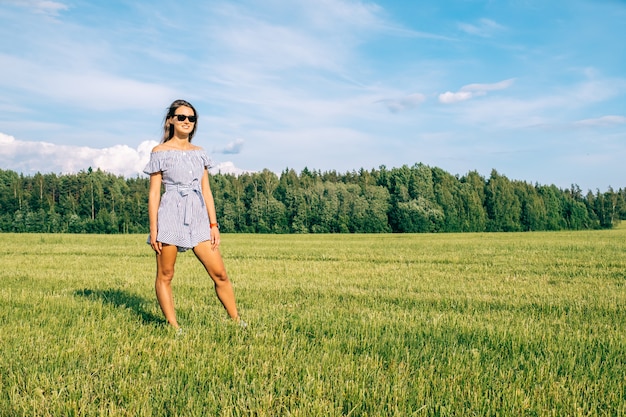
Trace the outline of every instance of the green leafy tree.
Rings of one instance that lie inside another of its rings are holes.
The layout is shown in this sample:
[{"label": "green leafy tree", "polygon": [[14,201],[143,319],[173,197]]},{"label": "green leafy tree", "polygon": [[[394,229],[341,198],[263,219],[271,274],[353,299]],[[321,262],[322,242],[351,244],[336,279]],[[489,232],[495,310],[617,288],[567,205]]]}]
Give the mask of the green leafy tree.
[{"label": "green leafy tree", "polygon": [[366,215],[358,227],[353,227],[350,231],[365,233],[380,233],[389,232],[390,228],[388,222],[388,215],[390,195],[387,189],[383,187],[374,185],[366,185],[362,189],[362,196],[360,200],[366,202]]},{"label": "green leafy tree", "polygon": [[435,232],[440,230],[444,220],[444,214],[440,207],[428,200],[422,197],[405,202],[398,203],[398,210],[401,217],[399,225],[401,229],[398,231],[409,233],[414,233]]},{"label": "green leafy tree", "polygon": [[486,230],[487,224],[487,214],[484,203],[485,199],[485,180],[475,171],[470,171],[468,174],[460,179],[460,187],[459,191],[462,204],[462,212],[461,231],[466,232],[482,232]]},{"label": "green leafy tree", "polygon": [[493,170],[485,188],[486,197],[485,201],[488,217],[487,230],[495,232],[501,231],[503,232],[522,231],[520,220],[521,212],[521,205],[519,200],[510,181],[504,176],[498,174],[496,170]]},{"label": "green leafy tree", "polygon": [[546,210],[546,221],[544,230],[561,230],[566,228],[566,223],[563,216],[564,210],[564,200],[560,191],[557,187],[552,185],[553,186],[542,186],[538,187],[538,193],[541,197],[544,203],[544,206]]},{"label": "green leafy tree", "polygon": [[523,231],[544,230],[547,220],[547,212],[543,200],[537,191],[535,187],[527,183],[521,182],[514,182],[515,192],[521,204],[521,211],[520,222]]},{"label": "green leafy tree", "polygon": [[460,183],[457,178],[439,168],[432,168],[434,186],[433,189],[436,202],[443,212],[444,217],[442,227],[442,231],[449,232],[462,232],[463,226],[465,215],[465,211],[464,202],[461,195],[460,187]]}]

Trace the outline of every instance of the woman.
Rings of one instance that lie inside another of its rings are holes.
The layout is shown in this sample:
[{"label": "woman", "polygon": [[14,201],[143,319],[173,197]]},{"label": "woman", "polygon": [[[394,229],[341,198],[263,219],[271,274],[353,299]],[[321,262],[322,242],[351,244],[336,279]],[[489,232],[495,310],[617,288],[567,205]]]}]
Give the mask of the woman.
[{"label": "woman", "polygon": [[[156,295],[162,311],[169,324],[177,330],[177,334],[181,334],[182,330],[176,319],[171,283],[174,273],[177,253],[192,249],[196,257],[202,264],[214,282],[217,296],[231,318],[245,327],[245,322],[239,319],[233,288],[227,274],[219,249],[220,237],[213,197],[210,187],[207,169],[211,162],[204,150],[200,147],[190,144],[198,126],[196,109],[185,100],[176,100],[170,106],[164,120],[164,134],[161,143],[153,149],[144,172],[150,175],[149,200],[149,215],[150,233],[148,241],[155,253],[157,266],[155,287]],[[161,185],[164,185],[165,191],[161,196]]]}]

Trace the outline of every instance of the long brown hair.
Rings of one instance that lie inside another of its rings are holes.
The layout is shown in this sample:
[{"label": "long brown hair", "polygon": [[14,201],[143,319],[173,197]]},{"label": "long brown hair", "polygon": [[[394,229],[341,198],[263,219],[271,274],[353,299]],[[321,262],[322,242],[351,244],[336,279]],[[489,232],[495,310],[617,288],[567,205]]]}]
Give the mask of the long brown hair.
[{"label": "long brown hair", "polygon": [[180,107],[184,106],[192,109],[194,114],[196,117],[196,121],[192,130],[189,135],[189,141],[190,143],[196,131],[198,123],[198,115],[195,108],[188,102],[184,100],[175,100],[169,107],[169,108],[164,119],[163,135],[161,143],[164,143],[168,141],[173,137],[174,133],[174,127],[170,121],[171,118],[175,115],[175,111]]}]

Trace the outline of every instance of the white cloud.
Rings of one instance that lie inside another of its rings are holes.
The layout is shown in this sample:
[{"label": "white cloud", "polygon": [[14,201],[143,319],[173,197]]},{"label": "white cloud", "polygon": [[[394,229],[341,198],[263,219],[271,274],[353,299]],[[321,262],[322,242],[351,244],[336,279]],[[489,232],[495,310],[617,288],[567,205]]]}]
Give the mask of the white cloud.
[{"label": "white cloud", "polygon": [[301,66],[323,68],[336,71],[336,62],[340,60],[340,55],[333,54],[333,50],[327,49],[323,41],[295,28],[282,27],[268,24],[264,22],[252,21],[246,26],[223,28],[220,32],[221,37],[219,41],[253,68],[269,70],[285,69]]},{"label": "white cloud", "polygon": [[592,127],[607,127],[619,125],[626,124],[626,117],[622,116],[614,115],[609,115],[596,118],[586,119],[575,122],[575,125],[579,126]]},{"label": "white cloud", "polygon": [[51,16],[58,16],[60,11],[64,11],[69,9],[69,7],[61,2],[45,0],[9,0],[8,2],[13,4],[19,6],[26,8],[34,13],[43,14]]},{"label": "white cloud", "polygon": [[242,139],[237,139],[232,142],[228,144],[223,148],[218,150],[216,150],[216,152],[226,154],[239,154],[242,150],[244,144],[244,140]]},{"label": "white cloud", "polygon": [[210,12],[215,17],[207,27],[204,35],[211,46],[211,57],[218,51],[221,56],[221,60],[208,59],[206,73],[228,85],[249,82],[254,85],[273,83],[287,88],[295,82],[298,88],[302,88],[302,83],[311,83],[305,78],[312,70],[331,75],[325,79],[334,79],[338,76],[341,83],[347,80],[353,82],[358,76],[351,68],[360,58],[359,45],[363,45],[370,39],[381,34],[408,37],[423,37],[428,35],[409,30],[389,20],[383,8],[373,2],[334,0],[306,0],[295,2],[266,2],[263,7],[264,13],[260,16],[256,7],[237,6],[233,1],[210,6]]},{"label": "white cloud", "polygon": [[[57,145],[45,142],[33,142],[16,140],[13,136],[0,133],[0,164],[3,168],[25,173],[27,175],[38,172],[45,173],[59,173],[66,174],[75,173],[89,168],[102,170],[117,175],[132,177],[143,174],[143,169],[148,162],[152,149],[159,143],[155,141],[144,141],[134,149],[125,145],[118,145],[101,149],[85,147]],[[218,173],[239,175],[251,171],[238,168],[231,162],[219,162],[209,170],[213,174]]]},{"label": "white cloud", "polygon": [[450,92],[446,92],[439,95],[439,101],[444,104],[450,104],[468,100],[474,96],[472,92],[466,91],[461,91],[454,93]]},{"label": "white cloud", "polygon": [[246,173],[252,173],[255,171],[245,170],[236,167],[233,162],[227,161],[225,162],[221,162],[210,168],[209,172],[213,175],[220,173],[223,174],[231,174],[237,176]]},{"label": "white cloud", "polygon": [[35,63],[1,54],[0,57],[4,63],[0,83],[12,88],[19,88],[23,91],[57,102],[70,103],[78,107],[100,110],[141,109],[152,106],[156,103],[164,103],[177,94],[171,88],[160,85],[90,70],[83,72],[69,68],[54,69],[44,67]]},{"label": "white cloud", "polygon": [[459,29],[469,34],[482,37],[491,37],[494,33],[505,29],[505,27],[490,19],[483,18],[478,21],[478,24],[460,23],[458,25]]},{"label": "white cloud", "polygon": [[[275,71],[283,71],[296,68],[319,69],[334,72],[340,72],[343,65],[353,57],[352,47],[361,42],[356,33],[362,29],[370,29],[383,26],[383,22],[378,15],[380,11],[378,6],[364,4],[360,2],[344,2],[321,0],[314,2],[275,3],[279,6],[274,10],[272,2],[266,5],[272,12],[259,16],[255,14],[255,8],[237,6],[233,3],[223,3],[217,7],[211,5],[211,13],[216,17],[207,28],[207,34],[211,43],[222,52],[222,62],[228,62],[232,65],[238,65],[249,72],[258,72],[269,73],[272,79],[276,77]],[[288,16],[288,23],[279,18],[284,15]],[[216,63],[218,69],[222,66]]]},{"label": "white cloud", "polygon": [[459,107],[459,111],[455,113],[455,119],[460,122],[471,126],[484,125],[492,130],[503,129],[508,131],[524,128],[532,128],[550,131],[593,125],[618,126],[622,116],[606,116],[602,118],[581,120],[577,122],[565,121],[562,115],[569,113],[575,114],[589,106],[603,101],[607,101],[624,92],[624,83],[611,79],[600,81],[588,81],[562,88],[554,88],[526,97],[496,96],[477,101],[470,106]]},{"label": "white cloud", "polygon": [[46,172],[74,173],[88,168],[99,169],[118,175],[131,176],[140,174],[148,161],[150,150],[158,143],[149,141],[143,142],[135,149],[129,147],[125,145],[117,145],[112,147],[100,149],[80,146],[57,145],[45,142],[33,142],[16,140],[14,137],[0,133],[0,161],[3,167],[25,173]]},{"label": "white cloud", "polygon": [[0,134],[0,143],[1,149],[3,154],[10,155],[11,152],[14,148],[14,143],[16,142],[14,137],[1,133]]},{"label": "white cloud", "polygon": [[463,101],[465,101],[478,96],[482,96],[487,94],[487,92],[501,90],[510,87],[513,83],[515,79],[508,79],[496,83],[488,84],[473,83],[464,86],[457,92],[446,92],[439,95],[439,101],[444,104],[451,104]]},{"label": "white cloud", "polygon": [[156,142],[142,142],[137,149],[133,149],[125,145],[117,145],[112,147],[99,150],[93,158],[95,166],[107,172],[115,173],[127,176],[131,176],[143,170],[149,158],[149,151]]},{"label": "white cloud", "polygon": [[461,91],[484,92],[500,90],[506,89],[512,85],[515,79],[508,79],[499,82],[488,84],[475,83],[466,85],[461,88]]},{"label": "white cloud", "polygon": [[381,102],[385,104],[388,109],[393,113],[398,113],[405,110],[413,108],[424,102],[427,98],[422,94],[416,93],[397,99],[389,99],[379,100],[376,102]]},{"label": "white cloud", "polygon": [[64,11],[69,9],[68,6],[62,3],[53,1],[33,1],[33,6],[35,11],[39,13],[48,14],[53,16],[57,16],[60,11]]}]

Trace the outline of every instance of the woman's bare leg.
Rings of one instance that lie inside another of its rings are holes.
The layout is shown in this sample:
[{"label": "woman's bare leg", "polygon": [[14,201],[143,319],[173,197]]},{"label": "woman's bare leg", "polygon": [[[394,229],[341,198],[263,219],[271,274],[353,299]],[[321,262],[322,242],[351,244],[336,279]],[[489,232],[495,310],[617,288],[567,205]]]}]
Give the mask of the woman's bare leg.
[{"label": "woman's bare leg", "polygon": [[232,319],[239,320],[239,316],[235,300],[234,290],[226,272],[225,266],[220,252],[218,248],[212,250],[210,241],[205,241],[197,245],[194,249],[194,253],[203,265],[215,284],[215,290],[218,298],[226,310],[228,314]]},{"label": "woman's bare leg", "polygon": [[155,284],[156,296],[162,311],[169,324],[176,328],[181,326],[177,323],[171,284],[174,274],[174,268],[177,255],[177,247],[172,245],[163,245],[161,253],[156,255],[157,265],[157,274]]}]

